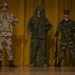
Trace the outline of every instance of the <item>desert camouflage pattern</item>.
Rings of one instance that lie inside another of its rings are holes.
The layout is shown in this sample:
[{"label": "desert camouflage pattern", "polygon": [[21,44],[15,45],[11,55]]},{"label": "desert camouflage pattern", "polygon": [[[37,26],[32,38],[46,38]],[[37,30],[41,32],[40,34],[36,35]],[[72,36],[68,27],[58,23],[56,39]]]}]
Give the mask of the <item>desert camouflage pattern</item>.
[{"label": "desert camouflage pattern", "polygon": [[12,60],[13,57],[12,54],[11,50],[12,46],[12,38],[13,26],[17,24],[18,23],[18,19],[12,14],[8,13],[10,12],[3,13],[4,12],[0,13],[0,60],[2,60],[2,57],[4,46],[6,46],[6,51],[8,55],[8,59],[11,60]]}]

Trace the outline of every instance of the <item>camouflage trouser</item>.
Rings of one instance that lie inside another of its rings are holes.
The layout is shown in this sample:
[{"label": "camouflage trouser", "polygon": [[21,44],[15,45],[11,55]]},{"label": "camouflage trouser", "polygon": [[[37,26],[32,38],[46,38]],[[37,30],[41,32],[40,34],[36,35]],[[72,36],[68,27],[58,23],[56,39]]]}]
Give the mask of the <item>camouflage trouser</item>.
[{"label": "camouflage trouser", "polygon": [[62,61],[64,57],[64,55],[68,44],[72,57],[72,59],[75,60],[75,44],[74,40],[72,40],[66,43],[67,42],[61,42],[61,51],[60,56],[58,60],[58,61]]},{"label": "camouflage trouser", "polygon": [[4,47],[6,46],[6,51],[8,55],[8,60],[12,60],[12,54],[11,50],[12,42],[12,38],[9,36],[5,37],[1,37],[0,35],[0,60],[2,60],[2,56]]},{"label": "camouflage trouser", "polygon": [[39,50],[39,65],[42,66],[43,64],[47,64],[47,60],[46,51],[46,45],[45,44],[46,40],[40,39],[35,40],[37,39],[35,39],[31,41],[31,52],[30,56],[31,54],[30,59],[30,64],[38,65],[37,64],[37,54]]}]

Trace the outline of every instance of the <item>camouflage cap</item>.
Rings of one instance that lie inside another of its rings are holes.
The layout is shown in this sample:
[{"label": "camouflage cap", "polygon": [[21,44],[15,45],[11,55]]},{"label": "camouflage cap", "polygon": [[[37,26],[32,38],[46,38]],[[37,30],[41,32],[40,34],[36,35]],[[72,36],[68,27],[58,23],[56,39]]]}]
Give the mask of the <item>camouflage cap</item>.
[{"label": "camouflage cap", "polygon": [[1,6],[1,8],[5,7],[8,8],[8,6],[6,2],[4,2]]},{"label": "camouflage cap", "polygon": [[40,11],[44,9],[43,8],[41,5],[39,5],[36,7],[36,11]]},{"label": "camouflage cap", "polygon": [[64,14],[69,14],[70,11],[68,10],[64,10]]}]

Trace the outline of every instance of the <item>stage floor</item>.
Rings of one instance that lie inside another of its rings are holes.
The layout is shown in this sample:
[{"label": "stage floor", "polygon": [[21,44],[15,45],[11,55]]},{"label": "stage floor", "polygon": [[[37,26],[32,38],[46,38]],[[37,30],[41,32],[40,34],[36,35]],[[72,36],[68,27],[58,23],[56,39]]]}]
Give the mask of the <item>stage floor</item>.
[{"label": "stage floor", "polygon": [[0,75],[75,75],[75,67],[63,67],[59,68],[49,67],[28,67],[24,66],[26,67],[22,66],[24,67],[21,66],[20,67],[14,68],[4,67],[0,68]]}]

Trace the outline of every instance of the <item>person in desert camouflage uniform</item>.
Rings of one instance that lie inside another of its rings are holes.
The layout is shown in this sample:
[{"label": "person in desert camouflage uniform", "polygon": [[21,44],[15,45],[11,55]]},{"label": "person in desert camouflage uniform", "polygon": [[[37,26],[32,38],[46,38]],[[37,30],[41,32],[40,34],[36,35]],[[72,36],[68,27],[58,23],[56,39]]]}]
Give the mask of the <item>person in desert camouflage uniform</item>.
[{"label": "person in desert camouflage uniform", "polygon": [[[52,25],[50,24],[48,20],[45,16],[45,12],[42,6],[40,5],[39,5],[35,8],[34,13],[34,14],[30,19],[28,23],[28,31],[29,29],[32,33],[31,38],[31,45],[30,49],[31,47],[30,60],[30,66],[48,66],[46,52],[46,44],[45,46],[46,42],[46,33],[47,33],[50,28],[51,30]],[[37,54],[39,50],[39,65],[37,62]]]},{"label": "person in desert camouflage uniform", "polygon": [[61,65],[62,60],[63,60],[66,49],[68,45],[69,45],[69,46],[73,60],[75,60],[75,40],[74,36],[75,30],[75,21],[71,20],[69,17],[69,10],[64,10],[64,19],[61,21],[60,22],[57,27],[55,35],[55,40],[56,42],[59,32],[61,32],[61,51],[59,59],[58,57],[58,62],[57,66],[60,67]]},{"label": "person in desert camouflage uniform", "polygon": [[6,46],[6,51],[8,55],[8,60],[10,61],[10,65],[8,66],[12,67],[16,67],[15,63],[14,65],[13,62],[13,58],[11,50],[12,42],[12,34],[13,28],[11,27],[18,23],[18,19],[12,14],[11,15],[8,11],[7,13],[8,6],[6,2],[4,2],[1,6],[2,12],[0,14],[0,67],[2,67],[2,57],[4,45]]}]

